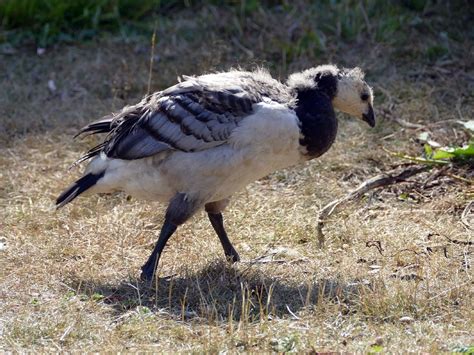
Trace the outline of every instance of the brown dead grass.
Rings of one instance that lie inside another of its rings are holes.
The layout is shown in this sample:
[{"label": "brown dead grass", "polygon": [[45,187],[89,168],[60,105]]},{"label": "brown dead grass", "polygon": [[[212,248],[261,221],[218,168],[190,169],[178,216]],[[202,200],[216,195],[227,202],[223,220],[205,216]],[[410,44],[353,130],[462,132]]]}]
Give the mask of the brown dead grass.
[{"label": "brown dead grass", "polygon": [[[120,195],[82,198],[61,211],[54,212],[53,199],[79,172],[66,169],[91,142],[76,142],[70,137],[82,124],[136,100],[147,88],[148,43],[136,42],[124,44],[113,38],[73,47],[59,47],[38,58],[25,48],[14,56],[0,57],[6,70],[1,79],[0,106],[1,113],[0,196],[1,216],[0,245],[0,350],[127,351],[131,350],[216,352],[225,351],[368,351],[376,343],[386,351],[447,351],[472,344],[472,246],[452,243],[448,240],[472,241],[472,231],[461,223],[461,213],[473,196],[472,186],[442,175],[431,189],[421,187],[429,172],[407,183],[371,193],[363,200],[346,206],[326,223],[327,248],[319,251],[314,235],[318,209],[369,177],[400,163],[381,151],[381,146],[418,155],[417,130],[401,127],[392,120],[396,117],[423,125],[441,143],[462,142],[466,135],[454,121],[473,117],[473,68],[467,57],[473,43],[466,41],[454,47],[452,62],[400,64],[389,46],[354,44],[329,47],[325,60],[359,64],[366,69],[378,95],[375,108],[381,119],[373,132],[355,121],[341,118],[340,133],[335,146],[322,158],[295,169],[278,172],[255,183],[235,197],[225,216],[228,233],[245,261],[232,266],[224,262],[221,247],[202,212],[177,231],[166,248],[160,266],[160,279],[153,288],[137,280],[138,270],[150,252],[162,220],[164,205],[145,203]],[[180,73],[190,74],[243,62],[249,54],[241,49],[261,42],[257,37],[238,37],[243,43],[228,44],[216,34],[210,43],[182,42],[164,37],[158,47],[161,57],[154,69],[154,88],[170,85]],[[303,56],[288,65],[275,58],[275,74],[314,63],[315,58]],[[197,26],[186,13],[175,26]],[[47,80],[54,80],[58,89],[54,93],[47,90]],[[472,179],[470,167],[455,172]],[[198,15],[202,22],[209,14],[204,10]]]}]

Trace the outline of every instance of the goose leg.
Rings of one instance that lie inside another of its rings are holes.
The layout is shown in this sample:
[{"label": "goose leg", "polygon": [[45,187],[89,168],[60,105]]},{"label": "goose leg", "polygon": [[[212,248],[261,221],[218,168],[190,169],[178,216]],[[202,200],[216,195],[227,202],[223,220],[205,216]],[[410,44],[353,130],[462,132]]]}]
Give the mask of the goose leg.
[{"label": "goose leg", "polygon": [[224,227],[223,222],[223,216],[221,212],[216,214],[212,213],[208,213],[209,219],[215,231],[219,238],[221,243],[224,250],[225,255],[230,261],[235,262],[240,261],[239,255],[233,246],[229,239]]},{"label": "goose leg", "polygon": [[171,236],[176,230],[177,226],[172,223],[166,218],[163,225],[157,242],[153,250],[146,263],[142,267],[141,279],[145,281],[150,281],[152,280],[162,252],[168,240]]},{"label": "goose leg", "polygon": [[195,201],[191,199],[182,193],[178,193],[170,202],[165,215],[165,221],[163,225],[157,242],[153,250],[146,263],[142,267],[141,280],[152,281],[162,252],[165,247],[168,240],[176,230],[178,226],[184,223],[196,212],[200,205]]},{"label": "goose leg", "polygon": [[227,235],[223,222],[223,216],[221,212],[227,205],[229,201],[228,199],[209,203],[205,205],[206,212],[208,213],[208,217],[215,231],[219,238],[221,243],[224,250],[225,255],[230,261],[235,262],[240,261],[239,255],[233,246]]}]

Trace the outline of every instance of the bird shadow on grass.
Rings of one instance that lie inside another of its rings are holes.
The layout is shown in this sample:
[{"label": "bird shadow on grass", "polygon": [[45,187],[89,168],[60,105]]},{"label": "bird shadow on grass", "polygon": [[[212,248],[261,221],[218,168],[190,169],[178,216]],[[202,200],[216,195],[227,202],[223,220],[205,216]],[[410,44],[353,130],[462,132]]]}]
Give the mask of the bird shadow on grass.
[{"label": "bird shadow on grass", "polygon": [[357,281],[349,282],[334,280],[313,280],[299,284],[294,284],[283,278],[265,276],[260,268],[253,266],[241,270],[224,261],[216,261],[204,268],[193,272],[188,272],[183,276],[161,277],[151,283],[133,278],[115,285],[103,284],[93,281],[71,282],[70,286],[80,290],[81,294],[93,299],[97,299],[113,308],[117,316],[132,312],[138,312],[167,314],[173,318],[185,321],[225,322],[229,320],[251,322],[274,317],[291,317],[297,319],[297,313],[305,308],[318,306],[321,302],[332,302],[348,310],[351,303],[359,299],[362,292],[370,291],[366,284]]}]

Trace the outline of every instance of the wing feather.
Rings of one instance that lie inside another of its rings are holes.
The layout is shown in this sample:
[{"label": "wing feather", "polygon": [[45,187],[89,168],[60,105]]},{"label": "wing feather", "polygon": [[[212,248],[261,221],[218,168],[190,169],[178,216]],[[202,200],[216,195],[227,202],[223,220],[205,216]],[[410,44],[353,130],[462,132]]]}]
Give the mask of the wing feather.
[{"label": "wing feather", "polygon": [[108,133],[106,139],[99,145],[90,150],[82,159],[88,159],[104,151],[108,157],[122,159],[139,159],[170,150],[187,152],[205,150],[226,143],[229,139],[233,131],[243,119],[252,113],[254,104],[266,100],[250,82],[243,86],[242,78],[227,76],[218,78],[219,74],[215,74],[215,78],[219,79],[213,81],[211,76],[199,77],[186,77],[184,81],[165,90],[145,97],[139,104],[126,107],[119,114],[91,124],[82,129],[80,133]]}]

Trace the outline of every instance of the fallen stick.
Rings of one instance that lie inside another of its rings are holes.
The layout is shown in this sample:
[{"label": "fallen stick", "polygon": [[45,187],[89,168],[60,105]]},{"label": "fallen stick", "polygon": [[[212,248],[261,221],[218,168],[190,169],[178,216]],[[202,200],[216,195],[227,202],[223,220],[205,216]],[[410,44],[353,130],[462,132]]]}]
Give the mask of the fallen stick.
[{"label": "fallen stick", "polygon": [[402,127],[412,129],[422,129],[426,128],[426,126],[419,124],[407,121],[400,118],[394,118],[393,120]]},{"label": "fallen stick", "polygon": [[354,190],[342,197],[331,202],[321,209],[318,217],[317,230],[318,244],[321,249],[324,245],[325,239],[323,231],[323,227],[326,220],[334,211],[337,207],[341,204],[360,197],[367,192],[373,189],[386,186],[405,181],[409,177],[416,175],[431,168],[430,166],[410,166],[399,172],[399,169],[395,169],[371,178],[362,183]]},{"label": "fallen stick", "polygon": [[474,200],[473,200],[469,202],[464,209],[461,215],[461,222],[469,229],[471,229],[471,224],[468,218],[468,216],[472,213],[471,210],[472,209],[474,210],[473,206],[474,208]]}]

